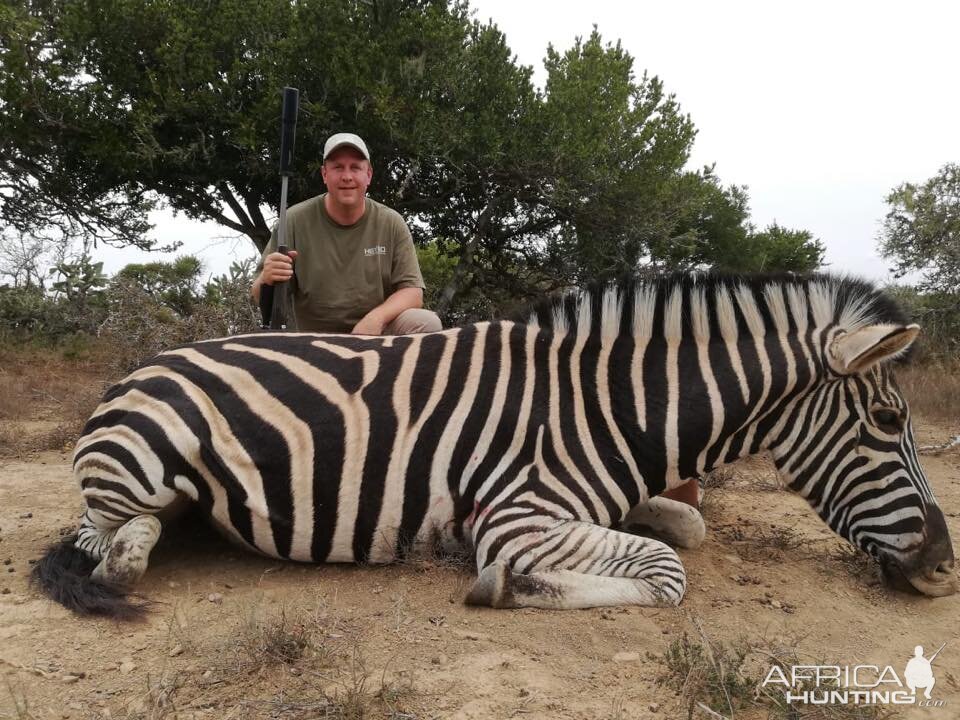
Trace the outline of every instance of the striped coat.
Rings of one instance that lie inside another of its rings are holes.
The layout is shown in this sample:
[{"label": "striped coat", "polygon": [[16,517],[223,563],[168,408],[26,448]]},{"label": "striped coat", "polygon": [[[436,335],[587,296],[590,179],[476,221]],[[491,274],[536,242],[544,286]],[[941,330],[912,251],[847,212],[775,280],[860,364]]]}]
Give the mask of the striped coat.
[{"label": "striped coat", "polygon": [[[843,279],[674,276],[591,288],[537,305],[517,321],[482,323],[431,334],[396,337],[365,337],[307,334],[259,334],[207,341],[165,352],[109,390],[78,442],[73,466],[87,507],[69,550],[90,557],[92,583],[127,587],[140,578],[161,528],[156,515],[184,498],[199,504],[234,540],[269,556],[314,562],[386,562],[435,544],[472,547],[480,575],[467,601],[497,606],[577,607],[621,603],[677,603],[685,592],[685,574],[675,550],[656,540],[611,528],[641,524],[690,546],[702,539],[702,518],[657,495],[738,457],[769,450],[789,485],[806,498],[831,527],[930,594],[953,592],[952,555],[943,519],[916,459],[908,410],[884,362],[904,352],[918,332],[886,297],[868,285]],[[41,586],[57,597],[55,556],[37,572]]]}]

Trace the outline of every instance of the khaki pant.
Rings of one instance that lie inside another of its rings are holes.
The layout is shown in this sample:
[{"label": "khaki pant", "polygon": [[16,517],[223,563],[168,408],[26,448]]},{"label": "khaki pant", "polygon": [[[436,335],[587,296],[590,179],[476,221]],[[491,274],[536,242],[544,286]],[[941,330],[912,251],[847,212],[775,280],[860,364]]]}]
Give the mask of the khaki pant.
[{"label": "khaki pant", "polygon": [[405,310],[384,328],[383,335],[401,335],[432,332],[438,331],[442,329],[441,321],[435,313],[429,310],[416,308]]}]

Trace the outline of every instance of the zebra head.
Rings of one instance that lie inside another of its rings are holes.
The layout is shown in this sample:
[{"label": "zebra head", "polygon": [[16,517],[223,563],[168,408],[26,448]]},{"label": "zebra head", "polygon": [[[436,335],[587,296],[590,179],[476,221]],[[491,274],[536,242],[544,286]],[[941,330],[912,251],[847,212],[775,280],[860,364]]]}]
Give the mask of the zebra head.
[{"label": "zebra head", "polygon": [[823,343],[825,378],[797,401],[792,413],[793,425],[771,448],[776,465],[791,488],[803,496],[834,531],[877,560],[887,581],[907,581],[915,589],[928,596],[945,596],[958,592],[953,549],[944,516],[935,499],[918,460],[909,408],[895,381],[891,366],[885,362],[905,352],[920,331],[917,325],[872,324],[850,331],[836,328]]}]

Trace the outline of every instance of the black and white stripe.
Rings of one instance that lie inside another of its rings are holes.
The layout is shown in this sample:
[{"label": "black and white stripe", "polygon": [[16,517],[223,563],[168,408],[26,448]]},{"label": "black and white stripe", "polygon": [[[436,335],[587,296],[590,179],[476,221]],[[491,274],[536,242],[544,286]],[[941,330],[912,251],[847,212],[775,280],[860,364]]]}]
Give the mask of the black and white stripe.
[{"label": "black and white stripe", "polygon": [[[163,353],[108,391],[77,445],[74,466],[87,506],[76,546],[99,560],[114,530],[137,516],[155,514],[185,495],[241,543],[272,556],[310,562],[389,561],[436,540],[474,546],[480,576],[469,600],[486,604],[566,607],[623,602],[679,602],[685,589],[685,575],[675,552],[662,543],[610,529],[649,499],[724,462],[769,449],[791,488],[805,496],[833,530],[909,575],[932,541],[930,516],[939,511],[917,460],[907,407],[883,361],[902,352],[916,333],[892,302],[865,283],[825,276],[750,278],[685,275],[600,286],[546,301],[516,321],[485,322],[432,334],[385,338],[305,334],[259,334],[207,341]],[[880,431],[871,417],[878,407],[898,412],[904,430],[894,435]],[[854,367],[872,352],[873,363]]]}]

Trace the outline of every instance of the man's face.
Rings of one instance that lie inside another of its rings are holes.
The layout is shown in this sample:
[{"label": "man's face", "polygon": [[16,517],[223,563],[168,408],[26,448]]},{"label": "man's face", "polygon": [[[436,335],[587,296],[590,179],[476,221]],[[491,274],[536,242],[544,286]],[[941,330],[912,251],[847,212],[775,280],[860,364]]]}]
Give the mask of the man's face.
[{"label": "man's face", "polygon": [[322,166],[322,176],[331,197],[337,204],[347,207],[355,207],[361,203],[372,178],[372,168],[370,164],[357,149],[348,146],[344,146],[336,150],[329,155]]}]

